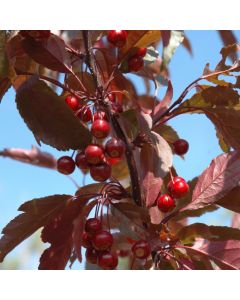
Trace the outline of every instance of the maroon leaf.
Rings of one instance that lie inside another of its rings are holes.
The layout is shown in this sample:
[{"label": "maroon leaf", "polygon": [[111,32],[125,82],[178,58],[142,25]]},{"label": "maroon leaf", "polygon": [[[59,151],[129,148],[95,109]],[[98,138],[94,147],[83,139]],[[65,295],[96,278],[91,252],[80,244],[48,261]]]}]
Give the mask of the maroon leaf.
[{"label": "maroon leaf", "polygon": [[[232,30],[218,30],[218,32],[225,46],[235,44],[237,43],[237,40]],[[237,58],[236,52],[235,54],[234,52],[229,55],[232,61],[234,62]]]},{"label": "maroon leaf", "polygon": [[[204,245],[198,248],[183,246],[187,253],[190,257],[197,257],[200,259],[210,259],[220,267],[221,269],[226,270],[235,270],[239,268],[240,266],[238,259],[235,258],[239,256],[239,252],[240,246],[239,244],[237,247],[232,246],[234,245],[229,245],[229,248],[224,248],[227,244],[229,242],[209,242]],[[240,244],[240,242],[236,241],[233,243]]]},{"label": "maroon leaf", "polygon": [[73,240],[73,244],[76,255],[79,261],[82,262],[82,256],[81,252],[82,242],[82,237],[85,225],[86,220],[89,214],[93,208],[98,202],[98,200],[95,200],[82,207],[82,209],[78,217],[74,220],[74,224],[73,235],[72,234]]},{"label": "maroon leaf", "polygon": [[240,187],[238,186],[237,186],[228,193],[222,198],[215,203],[220,206],[233,211],[237,213],[240,213]]},{"label": "maroon leaf", "polygon": [[225,195],[235,187],[237,186],[240,179],[240,162],[239,158],[240,156],[239,152],[231,152],[229,153],[220,155],[212,161],[210,165],[201,175],[193,192],[192,200],[193,201],[186,206],[181,210],[195,210],[214,203]]},{"label": "maroon leaf", "polygon": [[163,47],[164,47],[168,46],[171,34],[171,30],[161,30],[161,34],[163,43]]},{"label": "maroon leaf", "polygon": [[67,52],[65,48],[65,44],[62,39],[55,35],[51,35],[45,42],[40,41],[36,41],[35,39],[29,37],[22,40],[22,47],[27,54],[38,63],[52,70],[61,72],[66,73],[70,72],[70,60]]},{"label": "maroon leaf", "polygon": [[165,95],[161,102],[155,107],[154,111],[153,122],[154,122],[160,118],[160,117],[167,109],[172,100],[173,94],[173,88],[170,80],[169,79],[167,90]]},{"label": "maroon leaf", "polygon": [[151,221],[151,223],[156,225],[160,224],[161,220],[162,222],[163,217],[163,213],[161,213],[157,206],[153,206],[155,207],[150,207],[149,209],[149,213]]},{"label": "maroon leaf", "polygon": [[29,80],[24,83],[19,89],[17,93],[16,100],[18,109],[22,117],[31,131],[32,131],[35,137],[38,142],[42,141],[47,144],[60,150],[78,149],[85,148],[90,142],[92,137],[89,131],[79,120],[61,97],[60,97],[49,88],[46,83],[40,80],[33,75]]},{"label": "maroon leaf", "polygon": [[48,223],[50,219],[57,215],[57,214],[63,210],[67,203],[73,196],[67,195],[55,195],[29,201],[20,206],[19,210],[24,212],[11,221],[2,231],[3,235],[0,240],[0,262],[2,262],[6,255],[24,240],[34,233],[38,229]]},{"label": "maroon leaf", "polygon": [[154,132],[152,132],[150,137],[152,140],[153,144],[145,144],[142,149],[140,154],[141,158],[141,176],[143,192],[145,197],[146,206],[152,206],[161,190],[162,183],[165,176],[169,171],[169,169],[172,165],[172,153],[171,149],[168,144],[161,136]]},{"label": "maroon leaf", "polygon": [[209,240],[215,241],[236,240],[240,240],[240,231],[239,229],[223,226],[209,226],[205,224],[201,223],[195,223],[190,225],[189,225],[180,229],[178,233],[177,232],[177,236],[183,243],[188,244],[192,244],[196,238],[203,238]]},{"label": "maroon leaf", "polygon": [[41,270],[64,270],[71,255],[72,247],[72,241],[70,238],[67,242],[57,246],[52,245],[43,252],[40,258],[40,263],[38,269]]},{"label": "maroon leaf", "polygon": [[0,104],[1,102],[1,101],[3,97],[8,90],[11,86],[11,82],[9,78],[4,78],[0,80]]},{"label": "maroon leaf", "polygon": [[31,150],[30,150],[14,148],[9,148],[5,149],[2,151],[0,151],[0,156],[6,157],[25,163],[31,164],[36,166],[49,168],[52,169],[56,169],[56,159],[49,153],[41,151],[40,149],[34,146],[33,145]]}]

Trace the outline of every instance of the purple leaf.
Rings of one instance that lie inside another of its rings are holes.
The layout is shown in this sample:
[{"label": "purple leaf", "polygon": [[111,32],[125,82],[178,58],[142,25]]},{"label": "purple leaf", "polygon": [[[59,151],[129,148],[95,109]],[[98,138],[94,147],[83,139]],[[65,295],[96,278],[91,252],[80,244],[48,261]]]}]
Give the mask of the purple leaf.
[{"label": "purple leaf", "polygon": [[236,152],[232,152],[220,155],[213,160],[210,165],[200,176],[193,192],[192,201],[186,206],[181,210],[195,210],[214,203],[225,195],[235,187],[237,186],[240,180],[240,153],[235,151]]}]

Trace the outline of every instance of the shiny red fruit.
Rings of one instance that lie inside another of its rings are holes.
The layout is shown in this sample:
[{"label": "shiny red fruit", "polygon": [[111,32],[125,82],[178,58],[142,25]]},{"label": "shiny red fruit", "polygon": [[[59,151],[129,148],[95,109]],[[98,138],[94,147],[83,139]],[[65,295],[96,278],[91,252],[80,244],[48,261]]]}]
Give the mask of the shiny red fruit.
[{"label": "shiny red fruit", "polygon": [[83,106],[78,114],[78,116],[82,121],[86,123],[91,121],[92,119],[92,114],[91,109],[87,106]]},{"label": "shiny red fruit", "polygon": [[165,213],[170,211],[175,207],[175,203],[174,199],[171,196],[167,194],[164,194],[160,196],[157,200],[157,205],[160,211],[164,212]]},{"label": "shiny red fruit", "polygon": [[118,164],[119,163],[121,159],[120,158],[116,158],[108,157],[107,155],[106,159],[107,163],[112,166]]},{"label": "shiny red fruit", "polygon": [[104,158],[104,153],[102,147],[101,147],[97,145],[91,144],[87,146],[85,150],[85,156],[88,163],[93,164],[98,164],[102,162],[103,162]]},{"label": "shiny red fruit", "polygon": [[103,251],[105,252],[100,253],[98,257],[98,266],[105,270],[113,270],[117,267],[118,263],[118,258],[116,254],[107,251]]},{"label": "shiny red fruit", "polygon": [[74,160],[71,157],[67,156],[62,156],[64,157],[60,157],[57,162],[57,170],[61,173],[67,175],[68,175],[74,172],[75,168],[75,164]]},{"label": "shiny red fruit", "polygon": [[90,235],[86,232],[84,230],[82,237],[82,245],[83,247],[88,248],[92,247],[92,243]]},{"label": "shiny red fruit", "polygon": [[151,250],[149,245],[147,241],[143,240],[142,240],[135,242],[133,246],[132,247],[132,251],[135,256],[136,257],[140,259],[145,259],[151,254]]},{"label": "shiny red fruit", "polygon": [[127,31],[123,30],[112,30],[108,32],[108,36],[107,37],[108,41],[114,45],[114,46],[119,47],[123,47],[125,45],[127,38]]},{"label": "shiny red fruit", "polygon": [[95,218],[91,218],[87,220],[85,224],[85,230],[88,234],[92,236],[93,235],[100,231],[101,229],[102,231],[102,225],[99,219]]},{"label": "shiny red fruit", "polygon": [[91,132],[93,136],[99,139],[102,139],[107,137],[110,131],[110,127],[109,122],[108,122],[104,120],[97,120],[95,121],[94,121],[91,128]]},{"label": "shiny red fruit", "polygon": [[65,100],[66,104],[74,111],[78,110],[79,106],[79,102],[77,98],[73,96],[69,95],[65,98]]},{"label": "shiny red fruit", "polygon": [[113,242],[113,238],[112,234],[107,231],[102,230],[94,235],[92,239],[92,242],[95,249],[101,251],[107,250],[112,247]]},{"label": "shiny red fruit", "polygon": [[137,51],[136,55],[141,57],[145,57],[145,56],[147,53],[147,48],[141,47],[143,48],[139,48]]},{"label": "shiny red fruit", "polygon": [[121,158],[124,153],[125,147],[125,146],[124,142],[120,139],[113,138],[108,141],[107,142],[105,146],[105,150],[108,155],[113,158]]},{"label": "shiny red fruit", "polygon": [[184,196],[188,193],[189,189],[189,187],[187,183],[183,178],[179,177],[175,177],[169,182],[168,186],[168,190],[170,194],[173,198],[180,198]]},{"label": "shiny red fruit", "polygon": [[179,155],[183,155],[187,153],[189,148],[189,144],[186,140],[182,139],[180,139],[176,141],[173,144],[173,149],[175,153],[175,154]]},{"label": "shiny red fruit", "polygon": [[102,111],[97,111],[99,112],[94,113],[93,117],[93,121],[99,120],[103,120],[108,121],[108,118],[106,112]]},{"label": "shiny red fruit", "polygon": [[98,260],[98,258],[99,252],[95,249],[91,247],[92,248],[87,248],[85,253],[86,261],[89,263],[93,264],[97,264]]},{"label": "shiny red fruit", "polygon": [[82,151],[78,153],[77,154],[75,158],[75,163],[80,169],[84,169],[85,170],[89,168],[89,165],[86,158],[85,153],[86,152]]},{"label": "shiny red fruit", "polygon": [[103,164],[93,165],[90,168],[90,174],[92,178],[96,181],[100,182],[104,182],[105,181],[111,177],[111,167],[110,165],[106,163],[101,163]]},{"label": "shiny red fruit", "polygon": [[143,58],[141,56],[135,55],[129,59],[128,63],[128,67],[130,72],[137,72],[142,69],[142,68],[144,64]]}]

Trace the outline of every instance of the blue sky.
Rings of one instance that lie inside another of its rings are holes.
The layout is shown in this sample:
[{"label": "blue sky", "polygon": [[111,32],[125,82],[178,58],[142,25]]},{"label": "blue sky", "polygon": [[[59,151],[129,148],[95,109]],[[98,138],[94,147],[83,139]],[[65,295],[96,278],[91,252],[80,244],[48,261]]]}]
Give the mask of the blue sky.
[{"label": "blue sky", "polygon": [[[48,169],[34,167],[29,165],[16,162],[9,159],[0,158],[0,228],[7,224],[9,220],[16,216],[18,207],[24,202],[31,199],[54,194],[71,194],[75,192],[75,188],[71,181],[64,176]],[[215,133],[214,127],[203,115],[182,115],[169,122],[177,131],[179,136],[189,141],[190,145],[190,149],[184,160],[174,156],[174,164],[180,176],[184,177],[188,180],[200,174],[210,163],[213,158],[221,153]],[[209,62],[212,69],[220,59],[220,51],[222,44],[216,31],[186,31],[187,36],[191,42],[193,50],[193,58],[181,45],[177,50],[170,64],[170,68],[171,78],[174,89],[174,98],[175,100],[178,96],[189,83],[201,75],[205,64]],[[0,107],[0,117],[1,121],[0,132],[0,150],[6,147],[29,148],[36,143],[32,134],[28,129],[20,117],[16,108],[14,91],[10,90],[4,97]],[[207,213],[201,220],[207,223],[212,223],[227,224],[228,220],[225,215],[222,209],[211,217]],[[59,157],[63,154],[46,145],[42,145],[42,149]],[[135,76],[134,80],[140,93],[144,93],[144,89],[141,81]],[[32,259],[26,264],[27,268],[36,268],[37,264],[37,259]],[[81,172],[75,171],[74,177],[80,184],[82,180]],[[240,31],[234,31],[239,41],[240,41]],[[15,252],[21,254],[23,246]]]}]

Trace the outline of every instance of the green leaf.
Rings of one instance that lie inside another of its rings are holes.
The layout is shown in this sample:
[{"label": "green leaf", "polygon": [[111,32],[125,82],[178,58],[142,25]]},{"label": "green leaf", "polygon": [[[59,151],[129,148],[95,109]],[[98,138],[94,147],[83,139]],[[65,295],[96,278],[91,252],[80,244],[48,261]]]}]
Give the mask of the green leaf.
[{"label": "green leaf", "polygon": [[17,92],[16,101],[18,109],[22,117],[29,128],[33,133],[38,142],[42,141],[42,142],[58,149],[58,150],[81,149],[85,148],[91,141],[91,135],[89,131],[74,114],[72,110],[66,105],[65,101],[50,89],[45,82],[38,80],[37,76],[33,76],[21,86]]},{"label": "green leaf", "polygon": [[11,251],[24,240],[34,233],[38,229],[46,224],[54,217],[60,212],[64,209],[67,203],[72,197],[71,195],[55,195],[36,199],[27,202],[20,206],[19,210],[24,212],[10,222],[2,231],[3,235],[0,240],[0,262],[2,262],[6,255]]},{"label": "green leaf", "polygon": [[156,132],[165,139],[168,143],[172,144],[173,143],[177,140],[179,139],[179,137],[176,131],[169,125],[166,125],[164,124],[156,127],[154,127],[154,131]]},{"label": "green leaf", "polygon": [[7,58],[5,46],[6,46],[6,31],[4,30],[0,30],[0,80],[2,80],[4,78],[8,77],[8,60]]},{"label": "green leaf", "polygon": [[177,237],[185,244],[192,244],[195,240],[197,238],[202,238],[213,241],[239,240],[240,240],[240,230],[235,228],[222,226],[209,226],[205,224],[201,223],[196,223],[189,225],[179,230],[178,234],[177,232]]},{"label": "green leaf", "polygon": [[177,48],[182,42],[184,38],[183,31],[177,30],[179,31],[173,30],[172,29],[168,45],[167,46],[163,48],[163,64],[165,68],[167,67],[171,60],[171,59],[175,52]]}]

